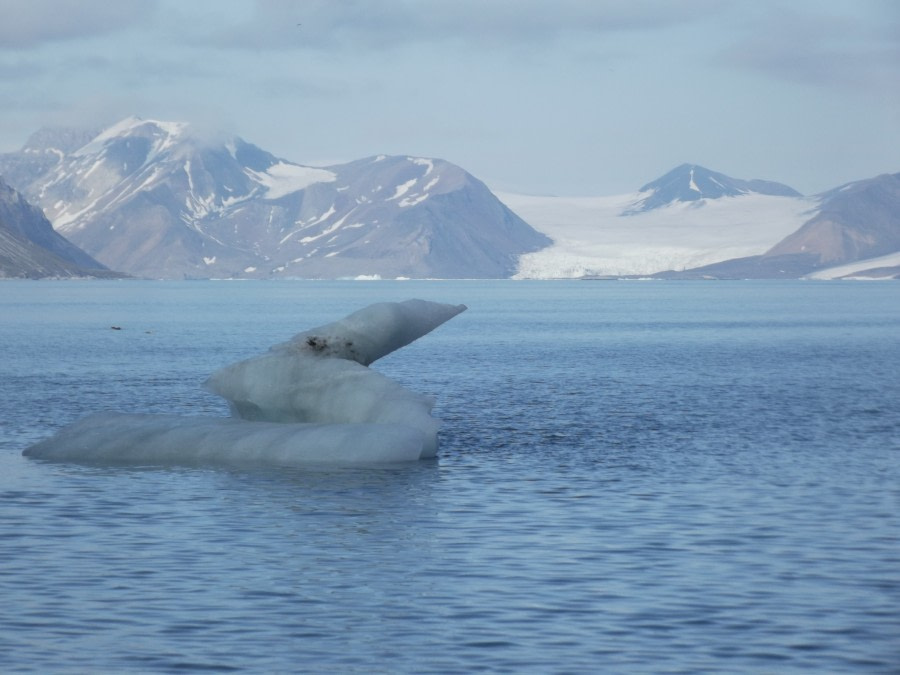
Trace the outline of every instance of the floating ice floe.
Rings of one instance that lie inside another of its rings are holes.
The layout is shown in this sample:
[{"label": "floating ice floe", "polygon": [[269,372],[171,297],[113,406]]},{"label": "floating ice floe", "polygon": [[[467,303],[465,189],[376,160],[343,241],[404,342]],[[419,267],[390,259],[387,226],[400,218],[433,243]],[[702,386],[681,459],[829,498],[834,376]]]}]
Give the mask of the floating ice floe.
[{"label": "floating ice floe", "polygon": [[229,401],[233,418],[192,417],[172,415],[96,413],[62,429],[56,435],[24,450],[25,456],[60,461],[141,464],[182,464],[261,463],[294,466],[322,463],[350,464],[410,461],[436,456],[439,421],[431,416],[433,399],[411,391],[368,367],[374,361],[414,341],[466,309],[465,305],[451,305],[419,300],[375,304],[328,325],[303,332],[259,356],[225,367],[210,376],[205,387]]}]

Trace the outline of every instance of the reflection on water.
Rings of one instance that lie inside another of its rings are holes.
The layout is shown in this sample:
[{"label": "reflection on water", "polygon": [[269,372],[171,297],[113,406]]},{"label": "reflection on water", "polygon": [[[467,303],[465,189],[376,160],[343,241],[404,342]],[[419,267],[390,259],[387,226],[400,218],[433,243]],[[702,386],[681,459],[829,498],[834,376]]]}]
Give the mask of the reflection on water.
[{"label": "reflection on water", "polygon": [[[898,661],[900,419],[900,350],[895,349],[900,310],[897,285],[711,284],[241,284],[136,284],[10,285],[40,307],[0,322],[0,424],[0,670],[7,672],[112,672],[181,670],[463,672],[478,670],[570,672],[623,671],[892,672]],[[417,297],[470,304],[470,311],[378,366],[410,387],[439,397],[437,412],[445,421],[440,459],[391,468],[314,470],[84,467],[24,460],[19,451],[50,430],[93,409],[226,414],[197,384],[212,368],[370,302]],[[83,306],[54,320],[54,291]],[[126,328],[112,338],[106,328],[111,315]],[[128,330],[134,325],[155,327],[153,334]]]}]

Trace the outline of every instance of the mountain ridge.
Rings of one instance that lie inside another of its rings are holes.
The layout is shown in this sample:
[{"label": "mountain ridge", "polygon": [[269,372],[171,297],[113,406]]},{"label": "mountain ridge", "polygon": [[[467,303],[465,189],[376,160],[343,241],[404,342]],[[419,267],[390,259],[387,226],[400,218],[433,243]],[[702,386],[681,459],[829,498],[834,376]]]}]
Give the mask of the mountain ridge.
[{"label": "mountain ridge", "polygon": [[0,277],[36,278],[55,277],[88,276],[114,277],[121,276],[109,270],[55,231],[41,210],[27,202],[21,194],[8,185],[0,177]]},{"label": "mountain ridge", "polygon": [[701,202],[707,199],[713,199],[751,194],[791,197],[803,197],[800,193],[788,186],[777,182],[758,179],[747,180],[734,178],[698,165],[685,163],[676,167],[657,179],[641,187],[639,192],[642,196],[623,212],[624,215],[631,215],[663,207],[674,202]]}]

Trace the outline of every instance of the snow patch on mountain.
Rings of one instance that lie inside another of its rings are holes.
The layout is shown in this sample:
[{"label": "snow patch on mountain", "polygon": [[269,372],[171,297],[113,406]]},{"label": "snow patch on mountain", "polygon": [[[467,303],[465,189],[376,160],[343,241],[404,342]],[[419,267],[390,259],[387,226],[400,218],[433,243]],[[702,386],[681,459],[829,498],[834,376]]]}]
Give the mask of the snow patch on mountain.
[{"label": "snow patch on mountain", "polygon": [[691,168],[690,172],[689,189],[698,193],[702,192],[695,182],[694,177],[694,168]]},{"label": "snow patch on mountain", "polygon": [[333,182],[338,178],[334,172],[324,169],[291,164],[282,161],[270,167],[264,172],[258,172],[248,168],[244,171],[266,189],[265,199],[274,200],[306,188],[312,184]]},{"label": "snow patch on mountain", "polygon": [[188,123],[147,120],[136,117],[129,117],[103,130],[91,141],[73,152],[72,156],[88,156],[102,151],[106,144],[123,136],[145,134],[150,135],[154,140],[153,150],[148,157],[148,161],[173,147],[182,138],[189,128]]},{"label": "snow patch on mountain", "polygon": [[424,176],[430,175],[434,169],[434,164],[433,160],[425,158],[415,158],[411,157],[407,159],[416,165],[425,166],[426,170]]},{"label": "snow patch on mountain", "polygon": [[387,201],[392,201],[397,200],[404,196],[416,183],[418,180],[416,177],[397,186],[394,195],[390,197]]},{"label": "snow patch on mountain", "polygon": [[407,207],[414,206],[426,200],[430,196],[426,193],[422,194],[419,194],[404,198],[399,202],[399,206],[403,207]]},{"label": "snow patch on mountain", "polygon": [[[900,251],[887,255],[858,261],[817,271],[808,275],[806,278],[818,280],[828,280],[844,278],[896,278],[900,272],[896,268],[900,268]],[[895,267],[893,272],[876,273],[868,271],[887,270]]]}]

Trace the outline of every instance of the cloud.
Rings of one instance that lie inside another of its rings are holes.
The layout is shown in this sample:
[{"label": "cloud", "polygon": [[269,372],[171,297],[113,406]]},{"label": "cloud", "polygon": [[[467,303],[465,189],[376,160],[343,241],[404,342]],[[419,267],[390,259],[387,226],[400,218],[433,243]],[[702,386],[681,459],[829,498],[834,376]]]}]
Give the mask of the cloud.
[{"label": "cloud", "polygon": [[43,43],[108,33],[130,26],[150,16],[158,4],[158,0],[80,0],[76,2],[60,2],[56,0],[4,0],[0,20],[0,49],[14,49],[33,48]]},{"label": "cloud", "polygon": [[387,48],[412,42],[459,39],[489,47],[492,42],[547,42],[571,32],[592,33],[660,28],[692,20],[716,11],[725,4],[720,0],[695,0],[690,3],[673,3],[667,0],[557,0],[551,4],[543,0],[430,0],[308,0],[300,4],[294,0],[256,0],[248,20],[216,31],[210,38],[218,46],[259,49],[307,48],[319,49],[346,46],[371,49]]},{"label": "cloud", "polygon": [[34,61],[18,59],[19,60],[7,62],[0,61],[0,83],[7,82],[29,82],[47,73],[47,68]]},{"label": "cloud", "polygon": [[892,86],[900,77],[900,12],[887,3],[863,2],[860,7],[868,6],[868,12],[861,14],[829,12],[827,4],[805,12],[769,9],[765,14],[747,22],[743,37],[721,52],[720,56],[727,64],[760,72],[771,77],[792,83],[812,86],[869,87]]}]

